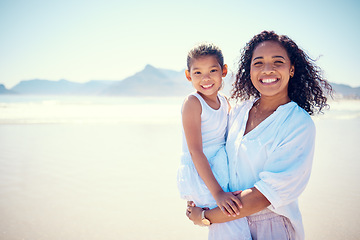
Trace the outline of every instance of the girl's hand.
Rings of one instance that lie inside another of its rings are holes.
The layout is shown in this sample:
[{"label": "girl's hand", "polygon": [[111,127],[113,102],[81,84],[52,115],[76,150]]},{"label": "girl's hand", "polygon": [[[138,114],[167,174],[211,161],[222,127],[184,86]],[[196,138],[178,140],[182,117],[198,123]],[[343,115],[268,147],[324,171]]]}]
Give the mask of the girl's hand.
[{"label": "girl's hand", "polygon": [[240,194],[242,191],[243,190],[240,190],[232,192],[232,194],[236,196]]},{"label": "girl's hand", "polygon": [[240,200],[233,193],[229,192],[225,192],[221,191],[223,192],[219,192],[215,198],[216,201],[218,206],[224,214],[235,217],[240,214],[240,208],[242,208],[242,204]]}]

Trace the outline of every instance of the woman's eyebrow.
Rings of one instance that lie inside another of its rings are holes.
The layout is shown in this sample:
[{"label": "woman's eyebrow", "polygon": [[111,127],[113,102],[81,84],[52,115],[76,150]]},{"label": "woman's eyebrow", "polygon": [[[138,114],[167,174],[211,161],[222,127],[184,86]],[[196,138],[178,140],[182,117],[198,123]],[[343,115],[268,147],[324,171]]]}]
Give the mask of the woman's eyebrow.
[{"label": "woman's eyebrow", "polygon": [[[281,58],[285,60],[285,58],[284,57],[280,55],[277,55],[272,57],[273,58]],[[263,59],[263,58],[261,55],[260,57],[256,57],[251,61],[254,61],[258,59]]]},{"label": "woman's eyebrow", "polygon": [[285,58],[284,57],[279,55],[280,56],[274,56],[271,58],[281,58],[285,60]]},{"label": "woman's eyebrow", "polygon": [[263,57],[259,56],[261,57],[256,57],[252,60],[254,61],[258,59],[263,59]]}]

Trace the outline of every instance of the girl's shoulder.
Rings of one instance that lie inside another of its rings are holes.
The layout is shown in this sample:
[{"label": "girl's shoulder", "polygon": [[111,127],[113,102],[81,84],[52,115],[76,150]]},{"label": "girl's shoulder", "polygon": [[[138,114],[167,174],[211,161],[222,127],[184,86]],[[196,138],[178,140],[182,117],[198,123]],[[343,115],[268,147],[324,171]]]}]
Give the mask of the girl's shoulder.
[{"label": "girl's shoulder", "polygon": [[201,103],[199,98],[193,93],[185,97],[185,98],[182,105],[182,114],[185,110],[185,112],[191,112],[195,111],[196,112],[200,111],[200,113],[202,108]]}]

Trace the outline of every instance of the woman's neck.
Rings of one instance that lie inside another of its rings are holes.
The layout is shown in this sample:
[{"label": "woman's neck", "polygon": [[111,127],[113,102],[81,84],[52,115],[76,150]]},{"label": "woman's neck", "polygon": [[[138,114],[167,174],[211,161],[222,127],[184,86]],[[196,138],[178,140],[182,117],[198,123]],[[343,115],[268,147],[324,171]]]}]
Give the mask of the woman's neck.
[{"label": "woman's neck", "polygon": [[291,101],[289,97],[288,96],[278,97],[274,96],[270,97],[265,96],[261,96],[259,100],[256,103],[257,107],[262,111],[274,111],[280,106],[290,102]]}]

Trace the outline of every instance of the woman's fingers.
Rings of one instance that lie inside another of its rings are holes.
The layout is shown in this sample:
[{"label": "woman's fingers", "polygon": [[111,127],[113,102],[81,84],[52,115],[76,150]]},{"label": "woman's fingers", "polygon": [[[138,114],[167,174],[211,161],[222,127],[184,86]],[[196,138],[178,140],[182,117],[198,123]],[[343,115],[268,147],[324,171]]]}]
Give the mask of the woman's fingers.
[{"label": "woman's fingers", "polygon": [[186,211],[186,215],[190,220],[191,208],[192,207],[187,207]]}]

